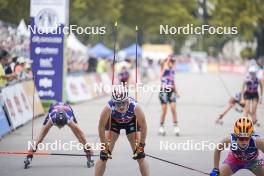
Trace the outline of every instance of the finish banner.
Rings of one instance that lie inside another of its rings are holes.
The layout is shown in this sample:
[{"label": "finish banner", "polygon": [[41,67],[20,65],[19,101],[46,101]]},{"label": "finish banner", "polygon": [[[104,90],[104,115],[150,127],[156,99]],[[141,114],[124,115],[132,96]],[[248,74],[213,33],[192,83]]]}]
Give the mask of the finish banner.
[{"label": "finish banner", "polygon": [[65,73],[64,62],[65,64],[64,50],[65,46],[64,41],[64,27],[68,26],[69,2],[68,0],[31,0],[30,9],[30,27],[29,27],[31,35],[30,38],[30,56],[33,61],[33,70],[35,78],[35,82],[40,98],[44,100],[48,100],[63,101],[63,81]]}]

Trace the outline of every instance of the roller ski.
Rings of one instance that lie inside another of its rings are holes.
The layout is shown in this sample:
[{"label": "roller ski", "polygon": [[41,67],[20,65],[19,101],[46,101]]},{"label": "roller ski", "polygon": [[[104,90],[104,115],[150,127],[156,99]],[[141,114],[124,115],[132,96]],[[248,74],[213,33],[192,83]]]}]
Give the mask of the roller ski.
[{"label": "roller ski", "polygon": [[163,126],[160,126],[158,133],[159,135],[163,136],[167,135],[166,134],[165,130]]},{"label": "roller ski", "polygon": [[179,136],[180,134],[180,129],[177,124],[174,126],[174,131],[173,132],[175,136]]},{"label": "roller ski", "polygon": [[87,156],[87,167],[90,168],[94,166],[95,164],[93,158],[92,160],[92,156]]},{"label": "roller ski", "polygon": [[28,169],[31,162],[33,158],[33,155],[27,155],[27,156],[24,161],[24,169]]}]

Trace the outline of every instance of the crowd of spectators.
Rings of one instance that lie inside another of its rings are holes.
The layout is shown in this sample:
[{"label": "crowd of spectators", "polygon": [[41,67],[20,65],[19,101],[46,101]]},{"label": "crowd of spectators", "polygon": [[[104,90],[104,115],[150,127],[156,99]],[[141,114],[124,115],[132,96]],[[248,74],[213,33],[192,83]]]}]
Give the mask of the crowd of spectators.
[{"label": "crowd of spectators", "polygon": [[6,86],[8,84],[10,84],[14,82],[27,79],[32,78],[31,62],[32,61],[23,57],[12,56],[5,50],[1,49],[0,52],[0,88],[2,88]]}]

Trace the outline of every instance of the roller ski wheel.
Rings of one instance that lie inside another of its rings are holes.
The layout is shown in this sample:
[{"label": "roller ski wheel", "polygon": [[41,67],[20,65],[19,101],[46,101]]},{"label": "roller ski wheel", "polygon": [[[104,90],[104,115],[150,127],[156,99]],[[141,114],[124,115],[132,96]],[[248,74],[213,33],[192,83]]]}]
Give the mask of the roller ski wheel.
[{"label": "roller ski wheel", "polygon": [[179,137],[180,135],[180,133],[174,133],[175,136]]},{"label": "roller ski wheel", "polygon": [[161,126],[159,129],[159,130],[158,134],[162,136],[165,136],[166,134],[165,129],[164,131],[164,127]]},{"label": "roller ski wheel", "polygon": [[24,169],[28,169],[31,161],[29,158],[26,158],[24,161]]},{"label": "roller ski wheel", "polygon": [[180,136],[180,128],[178,127],[174,127],[174,135],[176,136]]},{"label": "roller ski wheel", "polygon": [[160,133],[161,132],[157,133],[161,136],[166,136],[166,132]]},{"label": "roller ski wheel", "polygon": [[95,165],[94,160],[93,161],[91,157],[89,157],[87,161],[87,167],[90,168],[94,166]]}]

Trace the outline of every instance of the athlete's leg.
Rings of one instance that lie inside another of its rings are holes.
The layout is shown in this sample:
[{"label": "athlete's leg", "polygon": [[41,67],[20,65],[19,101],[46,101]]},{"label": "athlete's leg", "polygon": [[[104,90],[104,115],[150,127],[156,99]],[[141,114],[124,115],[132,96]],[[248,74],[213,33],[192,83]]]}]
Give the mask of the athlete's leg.
[{"label": "athlete's leg", "polygon": [[[139,164],[139,168],[142,176],[148,176],[150,175],[149,168],[148,164],[144,158],[137,160],[138,164]],[[128,134],[127,137],[129,141],[133,152],[134,152],[135,144],[135,132]],[[139,137],[137,140],[139,141]]]},{"label": "athlete's leg", "polygon": [[[103,176],[104,172],[105,172],[106,166],[107,161],[104,161],[99,158],[95,166],[95,176]],[[114,148],[114,146],[119,136],[119,134],[112,131],[110,131],[111,135],[110,133],[111,137],[110,145],[109,148],[110,146],[110,151],[112,152]],[[108,134],[105,135],[108,136]],[[108,131],[107,133],[109,133]]]},{"label": "athlete's leg", "polygon": [[245,100],[245,105],[243,113],[243,115],[247,117],[251,114],[250,111],[251,100]]},{"label": "athlete's leg", "polygon": [[177,119],[176,108],[176,103],[175,102],[171,102],[170,105],[171,111],[172,113],[173,123],[177,123]]},{"label": "athlete's leg", "polygon": [[253,99],[252,102],[252,109],[251,114],[252,112],[251,117],[252,115],[252,121],[255,122],[257,121],[257,113],[258,99]]},{"label": "athlete's leg", "polygon": [[233,172],[230,166],[226,164],[224,164],[220,167],[219,171],[220,169],[220,175],[223,176],[229,176],[233,175]]},{"label": "athlete's leg", "polygon": [[234,107],[235,103],[235,102],[234,98],[231,98],[228,105],[225,109],[221,114],[222,114],[222,118]]},{"label": "athlete's leg", "polygon": [[162,112],[160,120],[160,124],[163,125],[164,124],[167,112],[167,105],[168,104],[164,103],[162,105]]}]

